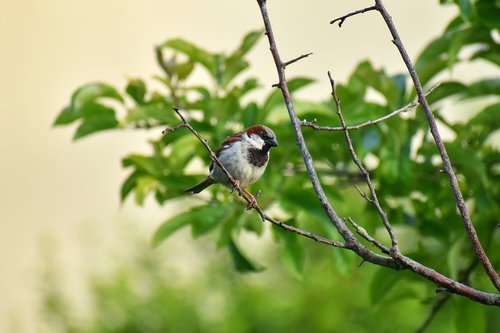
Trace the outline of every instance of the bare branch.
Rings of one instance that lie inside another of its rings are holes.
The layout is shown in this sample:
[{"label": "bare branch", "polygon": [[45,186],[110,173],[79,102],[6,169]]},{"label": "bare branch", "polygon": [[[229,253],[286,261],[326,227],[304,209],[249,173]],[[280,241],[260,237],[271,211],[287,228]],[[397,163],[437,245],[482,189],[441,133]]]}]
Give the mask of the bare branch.
[{"label": "bare branch", "polygon": [[298,148],[304,160],[305,165],[314,189],[322,207],[332,223],[339,232],[346,242],[346,247],[352,250],[364,259],[370,262],[396,269],[401,269],[400,265],[392,258],[375,254],[358,241],[355,236],[338,215],[329,202],[321,185],[317,174],[314,167],[312,158],[305,143],[303,135],[301,131],[300,122],[294,108],[286,80],[285,70],[277,48],[265,0],[257,0],[260,8],[265,27],[266,33],[269,43],[271,52],[279,78],[279,82],[278,86],[282,92],[286,106],[295,134]]},{"label": "bare branch", "polygon": [[283,68],[286,68],[287,66],[296,62],[313,54],[312,52],[310,53],[304,54],[298,57],[286,62],[282,64]]},{"label": "bare branch", "polygon": [[385,212],[382,208],[380,204],[374,187],[371,181],[371,177],[360,161],[355,151],[344,119],[342,113],[340,105],[340,100],[336,94],[335,83],[332,77],[330,72],[328,72],[328,76],[330,81],[331,87],[331,94],[334,100],[336,107],[336,111],[341,123],[344,130],[345,138],[350,152],[353,160],[356,165],[364,177],[370,191],[371,197],[370,199],[376,208],[379,215],[390,237],[392,246],[391,251],[395,252],[399,252],[398,242],[396,237]]},{"label": "bare branch", "polygon": [[322,207],[330,220],[339,232],[346,242],[344,247],[353,251],[365,260],[378,265],[389,267],[395,269],[408,269],[446,289],[449,292],[464,296],[483,304],[500,306],[500,295],[485,292],[477,290],[443,275],[430,268],[423,265],[410,258],[403,255],[399,252],[391,251],[391,257],[378,255],[369,250],[355,238],[354,234],[347,227],[345,223],[337,214],[329,202],[323,190],[313,165],[312,158],[305,143],[303,135],[301,131],[300,122],[294,108],[286,81],[286,77],[282,62],[277,48],[265,0],[257,0],[263,19],[269,44],[279,79],[278,87],[282,92],[287,110],[295,133],[297,145],[302,156],[313,187]]},{"label": "bare branch", "polygon": [[[373,120],[369,120],[366,122],[356,125],[351,126],[347,126],[346,129],[350,131],[353,130],[358,130],[362,128],[377,124],[391,118],[397,114],[404,113],[414,108],[419,105],[418,98],[412,102],[401,108],[394,111],[380,118]],[[314,121],[301,121],[301,125],[305,127],[310,127],[316,130],[329,131],[344,131],[344,127],[337,127],[323,126],[319,125]],[[428,90],[425,94],[426,96],[430,94],[433,90],[439,86],[439,84],[436,84]]]},{"label": "bare branch", "polygon": [[393,43],[396,45],[412,79],[417,93],[419,102],[422,107],[429,124],[430,130],[444,165],[444,170],[448,177],[456,201],[456,205],[462,217],[465,228],[468,234],[475,252],[482,264],[487,274],[495,287],[500,291],[500,278],[491,263],[482,246],[468,211],[449,157],[438,129],[437,124],[423,91],[423,89],[413,64],[403,44],[391,17],[383,4],[382,0],[375,0],[375,6],[377,10],[382,16],[393,38]]},{"label": "bare branch", "polygon": [[[181,113],[177,107],[172,108],[181,119],[182,123],[172,128],[167,128],[161,132],[164,134],[169,133],[181,128],[188,128],[198,139],[205,147],[210,154],[212,160],[221,168],[238,192],[240,196],[244,198],[249,204],[251,200],[242,189],[241,189],[236,181],[218,159],[206,140],[193,128]],[[308,231],[305,231],[287,224],[279,220],[273,218],[269,216],[259,207],[257,203],[254,203],[252,207],[257,211],[263,221],[268,221],[287,231],[293,232],[302,236],[310,238],[318,242],[337,247],[344,248],[347,246],[343,243],[331,240]]]},{"label": "bare branch", "polygon": [[341,27],[345,20],[350,17],[356,15],[361,14],[366,12],[371,11],[376,9],[376,6],[373,6],[369,7],[352,12],[340,17],[330,21],[330,24],[332,24],[338,21],[338,26]]}]

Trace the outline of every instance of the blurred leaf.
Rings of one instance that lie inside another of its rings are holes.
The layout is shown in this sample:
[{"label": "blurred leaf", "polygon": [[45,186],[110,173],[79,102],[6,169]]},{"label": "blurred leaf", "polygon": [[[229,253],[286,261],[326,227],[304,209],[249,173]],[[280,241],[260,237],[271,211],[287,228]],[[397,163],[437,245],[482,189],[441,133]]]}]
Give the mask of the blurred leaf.
[{"label": "blurred leaf", "polygon": [[119,94],[115,88],[109,85],[102,83],[91,83],[83,86],[76,91],[73,95],[71,99],[71,107],[74,113],[79,113],[81,108],[82,108],[89,103],[95,102],[98,98],[109,98],[124,103],[123,97]]},{"label": "blurred leaf", "polygon": [[193,219],[191,214],[191,210],[177,215],[165,221],[160,227],[156,229],[152,239],[152,246],[156,247],[162,243],[168,237],[178,230],[190,224]]},{"label": "blurred leaf", "polygon": [[458,0],[459,5],[460,9],[460,14],[463,20],[467,22],[469,19],[470,14],[472,5],[471,4],[471,0]]},{"label": "blurred leaf", "polygon": [[137,179],[140,177],[141,173],[137,171],[134,171],[126,178],[121,187],[120,196],[122,203],[135,187],[137,183]]},{"label": "blurred leaf", "polygon": [[464,267],[465,263],[464,262],[464,257],[462,253],[464,242],[464,238],[462,237],[451,244],[451,248],[450,246],[447,256],[447,262],[449,271],[449,275],[453,279],[458,279],[459,273]]},{"label": "blurred leaf", "polygon": [[485,79],[475,82],[469,86],[467,90],[462,94],[463,98],[473,98],[483,96],[491,95],[496,96],[500,96],[500,78],[495,78],[493,79]]},{"label": "blurred leaf", "polygon": [[436,102],[454,95],[459,94],[463,92],[467,89],[467,86],[459,82],[455,81],[446,81],[448,82],[443,82],[439,84],[439,86],[435,88],[431,94],[426,97],[428,101],[431,105]]},{"label": "blurred leaf", "polygon": [[199,237],[205,234],[213,229],[218,225],[224,222],[223,220],[233,220],[236,205],[222,205],[214,203],[208,206],[202,206],[191,213],[192,219],[192,234],[193,238]]},{"label": "blurred leaf", "polygon": [[73,112],[70,106],[66,106],[60,113],[57,117],[54,123],[55,126],[60,125],[64,125],[69,124],[76,120],[80,117],[79,115]]},{"label": "blurred leaf", "polygon": [[169,40],[162,44],[162,48],[163,47],[171,48],[184,54],[194,61],[199,63],[215,78],[217,74],[216,62],[215,55],[211,54],[205,50],[197,46],[190,42],[180,38],[179,38]]},{"label": "blurred leaf", "polygon": [[252,31],[245,35],[239,47],[234,51],[232,56],[230,57],[241,58],[247,54],[255,45],[258,41],[263,35],[264,34],[264,30],[255,30],[257,31]]},{"label": "blurred leaf", "polygon": [[[283,259],[287,267],[292,273],[295,277],[301,279],[302,277],[304,262],[304,252],[302,244],[300,243],[298,235],[292,232],[286,231],[274,225],[272,227],[275,234],[282,244],[283,248],[282,255],[283,253]],[[296,226],[296,222],[293,220],[289,220],[284,223],[289,225]]]},{"label": "blurred leaf", "polygon": [[138,123],[142,121],[150,121],[155,120],[162,124],[166,124],[171,123],[176,120],[172,112],[172,111],[166,108],[161,104],[152,104],[148,105],[142,105],[128,110],[127,116],[125,120],[126,124],[133,123]]},{"label": "blurred leaf", "polygon": [[159,188],[159,183],[158,179],[149,175],[142,175],[137,178],[135,189],[135,200],[136,204],[142,206],[147,195],[153,192]]},{"label": "blurred leaf", "polygon": [[455,323],[455,327],[458,333],[482,332],[486,332],[487,324],[484,310],[482,305],[472,302],[467,301],[462,298],[453,299],[453,308]]},{"label": "blurred leaf", "polygon": [[478,1],[475,6],[477,13],[477,19],[483,24],[493,29],[500,29],[500,19],[499,21],[500,13],[500,3],[497,1]]},{"label": "blurred leaf", "polygon": [[252,261],[242,252],[233,237],[229,240],[228,247],[229,252],[232,258],[233,264],[236,270],[243,273],[254,272],[258,272],[263,270],[265,268]]},{"label": "blurred leaf", "polygon": [[101,104],[93,102],[88,102],[80,108],[82,116],[82,121],[75,133],[73,139],[76,140],[96,132],[111,129],[118,127],[118,122],[115,117],[115,111],[112,109]]},{"label": "blurred leaf", "polygon": [[388,105],[391,109],[395,109],[399,106],[399,102],[404,91],[400,91],[398,86],[394,80],[387,76],[383,70],[375,70],[369,61],[365,61],[360,63],[352,75],[350,79],[349,87],[352,87],[355,78],[358,78],[361,85],[369,86],[373,88],[384,96]]},{"label": "blurred leaf", "polygon": [[391,270],[389,270],[382,268],[378,268],[370,284],[370,299],[372,304],[377,304],[385,298],[401,279],[398,273]]},{"label": "blurred leaf", "polygon": [[126,91],[128,95],[134,99],[137,104],[144,104],[144,99],[146,92],[146,87],[145,82],[141,79],[130,79],[126,87]]},{"label": "blurred leaf", "polygon": [[194,68],[194,63],[190,61],[186,61],[188,62],[180,63],[176,64],[175,69],[175,73],[180,81],[185,80],[192,72]]}]

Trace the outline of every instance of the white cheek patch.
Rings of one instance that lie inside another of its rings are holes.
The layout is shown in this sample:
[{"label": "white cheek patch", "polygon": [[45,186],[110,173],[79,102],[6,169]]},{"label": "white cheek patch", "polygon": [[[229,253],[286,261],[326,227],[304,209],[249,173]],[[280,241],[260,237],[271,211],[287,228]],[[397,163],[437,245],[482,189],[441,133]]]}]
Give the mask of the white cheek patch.
[{"label": "white cheek patch", "polygon": [[248,137],[248,141],[250,145],[258,149],[262,149],[262,148],[264,145],[264,141],[259,135],[253,134]]}]

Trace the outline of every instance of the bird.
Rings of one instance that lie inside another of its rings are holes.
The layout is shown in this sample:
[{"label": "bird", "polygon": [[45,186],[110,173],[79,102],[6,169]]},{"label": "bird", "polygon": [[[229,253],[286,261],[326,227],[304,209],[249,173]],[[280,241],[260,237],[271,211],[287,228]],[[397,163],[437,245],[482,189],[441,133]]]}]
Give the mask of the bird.
[{"label": "bird", "polygon": [[205,179],[193,186],[183,191],[194,194],[199,193],[212,184],[219,183],[229,188],[233,191],[237,186],[247,195],[250,201],[247,207],[249,209],[255,207],[256,201],[255,197],[244,188],[254,183],[262,176],[268,164],[271,147],[278,147],[278,142],[275,134],[270,128],[263,125],[253,125],[244,131],[238,132],[228,136],[222,143],[220,147],[215,151],[215,155],[219,161],[234,179],[236,184],[231,183],[224,171],[212,160],[209,166],[209,175]]}]

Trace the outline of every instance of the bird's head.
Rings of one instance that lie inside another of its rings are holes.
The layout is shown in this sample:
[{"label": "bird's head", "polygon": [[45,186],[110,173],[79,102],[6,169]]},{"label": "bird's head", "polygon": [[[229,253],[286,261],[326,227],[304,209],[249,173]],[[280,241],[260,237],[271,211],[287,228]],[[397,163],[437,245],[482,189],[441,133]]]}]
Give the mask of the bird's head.
[{"label": "bird's head", "polygon": [[274,147],[278,147],[278,144],[275,133],[269,128],[265,126],[261,125],[255,125],[248,128],[245,132],[251,145],[260,150],[269,151],[270,148]]}]

